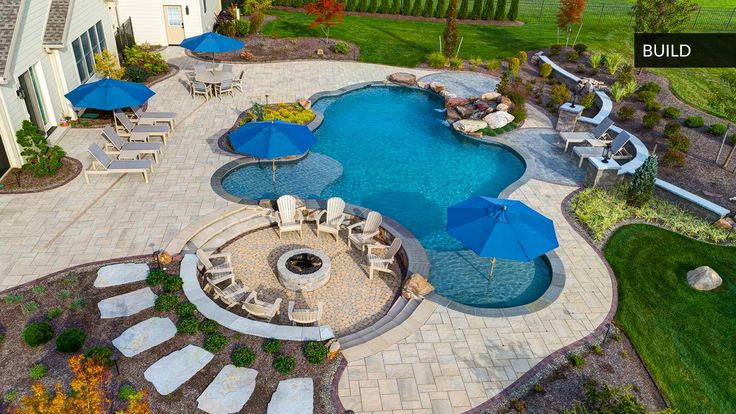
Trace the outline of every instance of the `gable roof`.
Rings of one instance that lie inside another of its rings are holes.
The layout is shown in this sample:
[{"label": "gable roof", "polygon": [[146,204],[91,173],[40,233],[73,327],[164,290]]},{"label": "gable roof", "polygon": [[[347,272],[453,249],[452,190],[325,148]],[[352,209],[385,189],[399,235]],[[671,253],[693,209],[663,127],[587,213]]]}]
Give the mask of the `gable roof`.
[{"label": "gable roof", "polygon": [[0,27],[0,81],[6,77],[7,64],[11,56],[13,40],[15,36],[22,0],[2,0],[0,3]]},{"label": "gable roof", "polygon": [[43,42],[44,46],[63,46],[67,26],[68,16],[69,16],[71,0],[52,0],[50,5],[49,14],[47,19]]}]

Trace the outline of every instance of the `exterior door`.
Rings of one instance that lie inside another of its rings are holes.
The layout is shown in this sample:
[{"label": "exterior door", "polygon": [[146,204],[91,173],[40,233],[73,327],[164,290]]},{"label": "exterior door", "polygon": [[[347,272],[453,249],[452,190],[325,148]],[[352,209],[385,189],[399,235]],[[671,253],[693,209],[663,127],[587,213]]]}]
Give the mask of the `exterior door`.
[{"label": "exterior door", "polygon": [[163,5],[166,27],[167,39],[169,45],[178,45],[185,38],[183,16],[181,6],[175,5]]},{"label": "exterior door", "polygon": [[46,131],[49,121],[46,109],[44,106],[39,82],[33,66],[19,77],[20,88],[22,92],[26,107],[28,113],[31,121],[37,126],[40,131]]},{"label": "exterior door", "polygon": [[1,136],[0,139],[0,177],[2,177],[5,173],[10,167],[10,166],[7,154],[2,141]]}]

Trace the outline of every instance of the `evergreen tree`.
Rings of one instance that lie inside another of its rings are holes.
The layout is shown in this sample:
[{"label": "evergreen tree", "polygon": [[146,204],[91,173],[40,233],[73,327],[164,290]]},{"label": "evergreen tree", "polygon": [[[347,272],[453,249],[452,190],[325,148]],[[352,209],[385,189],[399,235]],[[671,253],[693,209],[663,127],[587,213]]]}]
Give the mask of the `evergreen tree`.
[{"label": "evergreen tree", "polygon": [[439,18],[445,18],[447,15],[447,0],[438,0],[438,2],[435,10],[434,17]]},{"label": "evergreen tree", "polygon": [[494,5],[494,0],[485,0],[482,17],[483,20],[492,20],[494,17],[495,10]]},{"label": "evergreen tree", "polygon": [[393,2],[390,10],[390,14],[400,14],[401,8],[401,0],[393,0]]},{"label": "evergreen tree", "polygon": [[496,9],[495,11],[494,20],[500,21],[505,20],[505,18],[506,0],[498,0],[497,3]]},{"label": "evergreen tree", "polygon": [[346,0],[345,3],[344,10],[347,11],[354,11],[356,6],[356,1],[358,0]]},{"label": "evergreen tree", "polygon": [[447,14],[447,24],[443,32],[443,54],[447,57],[454,57],[458,45],[457,18],[457,0],[449,0],[449,4]]},{"label": "evergreen tree", "polygon": [[414,0],[413,9],[412,7],[411,15],[414,16],[419,16],[421,15],[422,5],[421,0]]},{"label": "evergreen tree", "polygon": [[411,15],[411,6],[412,4],[410,0],[403,0],[402,3],[401,14],[404,15],[408,16]]},{"label": "evergreen tree", "polygon": [[358,5],[357,11],[362,12],[366,12],[368,9],[368,0],[359,0]]},{"label": "evergreen tree", "polygon": [[380,7],[379,5],[378,13],[380,13],[385,14],[390,12],[391,10],[391,1],[389,0],[381,0]]},{"label": "evergreen tree", "polygon": [[516,21],[518,17],[519,7],[519,0],[511,0],[509,11],[507,16],[509,21]]},{"label": "evergreen tree", "polygon": [[371,13],[376,13],[378,9],[379,5],[379,0],[370,0],[370,5],[369,3],[368,11]]},{"label": "evergreen tree", "polygon": [[635,172],[631,180],[627,193],[627,200],[628,204],[638,207],[643,205],[651,199],[653,194],[656,178],[658,171],[658,161],[655,155],[650,155],[644,162]]},{"label": "evergreen tree", "polygon": [[470,17],[475,20],[479,20],[483,18],[483,0],[474,0],[473,5],[472,12]]},{"label": "evergreen tree", "polygon": [[468,17],[469,0],[461,0],[459,9],[458,10],[457,17],[460,19],[467,19]]},{"label": "evergreen tree", "polygon": [[422,16],[425,17],[433,17],[434,13],[433,0],[425,0],[424,7],[422,11]]}]

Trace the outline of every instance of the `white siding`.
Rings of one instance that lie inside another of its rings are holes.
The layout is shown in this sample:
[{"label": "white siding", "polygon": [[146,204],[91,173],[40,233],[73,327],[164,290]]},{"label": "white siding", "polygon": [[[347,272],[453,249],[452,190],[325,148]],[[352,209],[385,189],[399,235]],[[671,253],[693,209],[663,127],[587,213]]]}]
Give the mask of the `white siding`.
[{"label": "white siding", "polygon": [[202,22],[203,32],[212,31],[213,26],[216,19],[216,15],[221,11],[221,0],[199,0],[207,3],[207,12],[202,14]]},{"label": "white siding", "polygon": [[[219,11],[219,0],[118,0],[117,12],[121,23],[130,17],[136,42],[140,44],[146,42],[159,45],[168,45],[163,9],[163,5],[180,5],[184,16],[184,23],[185,37],[195,36],[211,30],[214,19],[214,14]],[[207,13],[202,12],[202,1],[207,1]],[[185,14],[187,5],[189,9],[189,15]]]}]

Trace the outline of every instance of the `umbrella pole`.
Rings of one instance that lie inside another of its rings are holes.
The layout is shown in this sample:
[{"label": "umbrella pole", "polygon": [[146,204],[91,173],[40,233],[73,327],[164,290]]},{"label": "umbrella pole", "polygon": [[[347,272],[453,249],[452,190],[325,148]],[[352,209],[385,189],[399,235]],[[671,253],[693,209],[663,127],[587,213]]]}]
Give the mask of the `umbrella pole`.
[{"label": "umbrella pole", "polygon": [[275,165],[275,160],[272,160],[272,179],[274,183],[276,182],[275,175],[276,168]]},{"label": "umbrella pole", "polygon": [[494,256],[490,261],[491,266],[488,278],[489,280],[490,281],[493,275],[494,270],[496,261],[496,259]]}]

